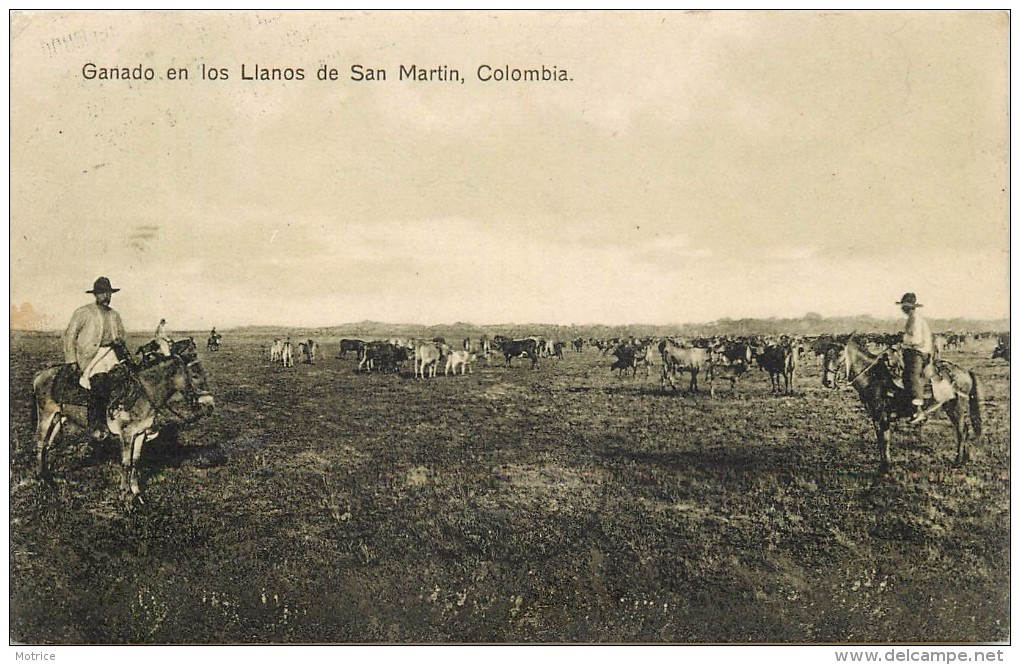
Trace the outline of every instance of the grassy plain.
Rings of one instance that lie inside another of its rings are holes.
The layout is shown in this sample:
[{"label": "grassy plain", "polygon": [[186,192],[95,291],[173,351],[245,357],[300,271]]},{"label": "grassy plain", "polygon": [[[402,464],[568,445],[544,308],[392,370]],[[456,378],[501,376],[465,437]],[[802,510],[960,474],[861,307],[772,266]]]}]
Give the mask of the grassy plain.
[{"label": "grassy plain", "polygon": [[921,430],[896,428],[893,473],[879,478],[871,426],[855,393],[821,387],[817,365],[806,361],[796,396],[771,396],[767,377],[754,369],[731,393],[724,386],[715,397],[660,394],[656,376],[619,379],[596,349],[540,362],[538,369],[479,364],[472,375],[420,381],[405,375],[356,374],[354,361],[335,359],[338,339],[322,340],[317,363],[285,369],[264,357],[265,338],[227,336],[221,351],[201,354],[218,409],[182,434],[179,446],[153,442],[143,454],[145,503],[127,511],[118,492],[119,452],[115,443],[90,444],[80,432],[69,433],[52,457],[53,481],[33,478],[31,374],[60,357],[56,336],[12,333],[10,401],[11,641],[37,644],[492,643],[791,643],[984,642],[1009,640],[1009,365],[990,360],[992,341],[949,354],[983,379],[985,436],[968,467],[953,467],[953,432],[942,414]]}]

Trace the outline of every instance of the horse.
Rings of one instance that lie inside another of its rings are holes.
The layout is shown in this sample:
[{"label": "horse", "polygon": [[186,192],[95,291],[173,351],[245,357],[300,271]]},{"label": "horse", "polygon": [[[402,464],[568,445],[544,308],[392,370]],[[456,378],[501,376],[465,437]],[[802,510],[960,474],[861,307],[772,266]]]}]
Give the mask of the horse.
[{"label": "horse", "polygon": [[[913,410],[910,396],[893,374],[886,352],[875,356],[857,343],[851,335],[844,348],[844,362],[848,383],[856,389],[873,422],[881,460],[880,471],[887,472],[890,462],[890,425],[893,420],[911,417]],[[945,411],[954,427],[957,443],[956,463],[961,464],[970,461],[968,416],[976,438],[981,436],[982,425],[980,408],[981,392],[977,376],[973,372],[947,361],[937,360],[934,364],[934,374],[931,378],[932,397],[926,401],[924,412],[928,414],[940,408]]]},{"label": "horse", "polygon": [[[122,362],[110,373],[116,384],[111,393],[107,414],[107,427],[121,441],[122,469],[121,490],[141,500],[138,465],[143,443],[157,437],[162,426],[190,423],[210,413],[214,407],[214,399],[209,391],[194,341],[189,338],[173,342],[170,356],[161,356],[140,364]],[[65,366],[57,364],[35,374],[33,385],[36,401],[37,427],[36,434],[37,460],[37,476],[44,477],[48,474],[47,455],[62,433],[64,424],[69,420],[84,429],[87,422],[87,395],[69,393]]]}]

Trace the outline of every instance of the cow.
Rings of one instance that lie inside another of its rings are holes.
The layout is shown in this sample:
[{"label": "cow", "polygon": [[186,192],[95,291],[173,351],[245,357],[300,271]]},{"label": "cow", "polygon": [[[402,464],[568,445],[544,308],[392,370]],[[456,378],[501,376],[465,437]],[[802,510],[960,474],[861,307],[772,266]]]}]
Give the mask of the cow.
[{"label": "cow", "polygon": [[494,339],[494,344],[503,354],[505,358],[505,366],[510,368],[512,359],[516,357],[526,357],[530,358],[532,363],[531,368],[535,368],[538,361],[538,353],[537,342],[532,338],[513,340],[497,335]]},{"label": "cow", "polygon": [[991,359],[1001,358],[1007,362],[1010,362],[1010,343],[1008,339],[1004,341],[1001,339],[992,354]]},{"label": "cow", "polygon": [[452,352],[448,355],[444,371],[444,376],[449,375],[451,371],[456,376],[458,366],[460,367],[462,376],[466,373],[472,373],[471,364],[477,360],[477,354],[468,350],[460,350]]},{"label": "cow", "polygon": [[293,367],[293,346],[291,341],[289,338],[282,343],[281,360],[283,367]]},{"label": "cow", "polygon": [[442,348],[438,345],[433,343],[424,343],[415,347],[414,354],[414,374],[415,378],[426,378],[426,369],[428,369],[428,376],[435,378],[438,364],[443,354]]},{"label": "cow", "polygon": [[658,347],[662,360],[661,388],[664,392],[667,381],[673,390],[677,390],[673,377],[685,371],[690,373],[691,377],[688,392],[698,393],[697,375],[711,363],[710,352],[707,348],[684,348],[669,339],[660,341]]},{"label": "cow", "polygon": [[339,353],[337,357],[341,359],[345,358],[347,353],[353,351],[356,356],[360,356],[365,346],[365,342],[357,339],[341,339]]},{"label": "cow", "polygon": [[579,353],[583,351],[584,343],[584,338],[575,338],[571,343],[573,348],[576,353]]},{"label": "cow", "polygon": [[730,381],[731,387],[731,392],[735,392],[735,387],[736,381],[749,369],[749,362],[742,358],[740,358],[730,363],[724,362],[720,359],[709,363],[707,372],[709,377],[710,395],[714,397],[714,382],[717,380],[726,380]]},{"label": "cow", "polygon": [[712,350],[713,362],[718,360],[730,365],[739,362],[749,365],[752,361],[753,357],[751,346],[747,343],[728,340],[720,340],[713,345]]},{"label": "cow", "polygon": [[282,357],[283,341],[279,338],[274,338],[272,345],[270,349],[270,362],[280,362]]},{"label": "cow", "polygon": [[838,380],[849,378],[845,376],[845,347],[841,344],[832,344],[827,349],[823,358],[822,379],[822,385],[825,387],[836,388]]},{"label": "cow", "polygon": [[303,361],[307,364],[313,364],[317,354],[318,345],[313,339],[309,338],[305,344],[303,354]]},{"label": "cow", "polygon": [[636,376],[636,371],[639,366],[644,366],[646,379],[649,375],[653,348],[650,344],[644,344],[629,342],[618,345],[611,353],[618,359],[611,365],[610,371],[620,369],[619,375],[622,379],[623,371],[629,368],[632,370],[632,377]]},{"label": "cow", "polygon": [[[798,346],[786,338],[779,343],[766,346],[762,354],[758,356],[759,366],[769,374],[772,392],[776,393],[783,392],[793,395],[796,370],[798,365]],[[781,388],[780,379],[782,379],[782,390]]]},{"label": "cow", "polygon": [[358,371],[372,371],[376,368],[383,372],[388,371],[396,372],[402,364],[409,359],[408,350],[404,347],[393,344],[389,342],[376,341],[364,343],[359,360]]}]

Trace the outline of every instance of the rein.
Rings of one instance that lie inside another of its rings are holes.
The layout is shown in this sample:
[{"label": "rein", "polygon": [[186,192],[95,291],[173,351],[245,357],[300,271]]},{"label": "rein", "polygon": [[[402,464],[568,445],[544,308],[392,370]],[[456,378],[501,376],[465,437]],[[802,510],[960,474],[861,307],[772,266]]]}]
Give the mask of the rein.
[{"label": "rein", "polygon": [[882,359],[882,355],[892,347],[888,345],[881,350],[873,361],[863,370],[850,379],[847,384],[853,384],[856,380],[860,378],[878,364]]}]

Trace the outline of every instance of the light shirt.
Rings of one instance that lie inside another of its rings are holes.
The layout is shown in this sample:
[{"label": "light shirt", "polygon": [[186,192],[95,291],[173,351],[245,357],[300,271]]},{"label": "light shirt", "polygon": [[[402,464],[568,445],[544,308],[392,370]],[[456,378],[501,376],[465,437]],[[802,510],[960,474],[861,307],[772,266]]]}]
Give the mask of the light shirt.
[{"label": "light shirt", "polygon": [[100,344],[106,346],[120,339],[119,336],[114,338],[118,328],[116,320],[113,318],[117,316],[113,310],[107,307],[99,306],[100,317],[102,322],[102,334]]},{"label": "light shirt", "polygon": [[933,336],[929,326],[925,319],[914,309],[908,315],[904,330],[902,343],[904,348],[911,348],[923,354],[933,354],[934,350],[933,340]]}]

